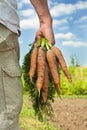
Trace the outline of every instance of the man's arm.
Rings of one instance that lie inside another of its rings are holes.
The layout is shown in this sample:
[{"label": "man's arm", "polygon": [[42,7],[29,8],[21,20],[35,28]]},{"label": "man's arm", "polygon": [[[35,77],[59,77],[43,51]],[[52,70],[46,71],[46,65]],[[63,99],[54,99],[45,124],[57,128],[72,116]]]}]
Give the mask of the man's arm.
[{"label": "man's arm", "polygon": [[36,41],[37,41],[43,36],[52,44],[56,43],[55,42],[53,30],[52,25],[52,18],[49,11],[47,0],[30,0],[36,11],[39,18],[40,23],[40,27],[37,32],[36,35]]},{"label": "man's arm", "polygon": [[38,15],[40,22],[41,24],[41,22],[45,22],[45,18],[46,19],[50,20],[50,23],[52,19],[49,11],[48,6],[47,0],[30,0],[36,11]]}]

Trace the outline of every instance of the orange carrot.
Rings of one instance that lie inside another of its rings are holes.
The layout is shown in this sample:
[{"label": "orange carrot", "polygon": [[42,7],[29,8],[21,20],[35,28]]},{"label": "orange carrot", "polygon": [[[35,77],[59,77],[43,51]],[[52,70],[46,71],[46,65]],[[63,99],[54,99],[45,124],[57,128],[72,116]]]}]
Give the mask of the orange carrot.
[{"label": "orange carrot", "polygon": [[53,46],[52,49],[54,52],[60,64],[63,71],[67,78],[70,83],[72,82],[72,79],[69,73],[65,60],[60,50],[58,50],[60,49],[55,46]]},{"label": "orange carrot", "polygon": [[37,47],[34,47],[31,54],[30,67],[29,75],[31,82],[32,80],[32,79],[34,75],[36,70],[36,66],[37,56]]},{"label": "orange carrot", "polygon": [[48,70],[48,66],[46,62],[45,70],[44,81],[43,82],[42,93],[43,101],[46,102],[47,98],[48,91],[49,79]]},{"label": "orange carrot", "polygon": [[54,52],[52,50],[48,50],[47,53],[46,58],[47,56],[47,60],[50,70],[54,83],[56,89],[58,94],[60,95],[60,80],[58,71],[57,67],[56,58]]},{"label": "orange carrot", "polygon": [[[56,61],[57,63],[57,67],[59,79],[59,85],[60,87],[60,65],[58,61]],[[59,86],[59,89],[61,95],[61,91]],[[60,96],[59,94],[60,98],[62,97]],[[56,86],[56,85],[55,84],[55,86]]]},{"label": "orange carrot", "polygon": [[39,93],[39,97],[40,95],[40,91],[43,85],[44,78],[45,72],[45,66],[46,62],[45,53],[44,47],[39,47],[38,52],[37,65],[37,77],[36,86]]}]

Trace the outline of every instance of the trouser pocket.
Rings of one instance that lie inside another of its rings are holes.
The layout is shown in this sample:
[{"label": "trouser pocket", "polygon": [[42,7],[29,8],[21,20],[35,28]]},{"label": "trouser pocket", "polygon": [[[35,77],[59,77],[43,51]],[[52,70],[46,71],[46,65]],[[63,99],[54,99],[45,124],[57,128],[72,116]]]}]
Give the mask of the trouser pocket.
[{"label": "trouser pocket", "polygon": [[[7,128],[19,128],[18,124],[18,120],[20,112],[22,107],[23,99],[22,87],[21,78],[21,70],[19,66],[17,65],[12,65],[10,66],[2,67],[2,83],[3,83],[1,87],[0,85],[1,88],[2,86],[3,91],[3,98],[4,96],[3,102],[0,102],[1,103],[0,106],[3,106],[3,108],[1,112],[0,113],[0,128],[4,129]],[[0,97],[0,100],[2,100],[2,97]]]},{"label": "trouser pocket", "polygon": [[14,111],[18,113],[20,111],[22,104],[22,95],[23,97],[22,93],[22,89],[21,76],[21,70],[19,66],[17,65],[10,65],[12,66],[7,66],[2,68],[3,74],[3,85],[4,89],[5,103],[6,103],[5,105],[6,109],[10,110],[10,108],[14,107],[12,108],[16,110]]}]

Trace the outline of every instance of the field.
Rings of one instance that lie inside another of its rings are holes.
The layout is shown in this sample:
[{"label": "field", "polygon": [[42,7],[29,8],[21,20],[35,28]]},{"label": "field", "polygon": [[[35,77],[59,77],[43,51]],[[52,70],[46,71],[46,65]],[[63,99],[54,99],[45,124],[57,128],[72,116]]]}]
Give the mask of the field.
[{"label": "field", "polygon": [[52,126],[54,125],[50,125],[52,124],[45,120],[43,121],[45,122],[40,122],[37,117],[36,117],[33,109],[32,106],[31,102],[28,95],[24,95],[24,102],[21,114],[20,116],[20,120],[21,130],[60,130],[55,128],[55,127]]},{"label": "field", "polygon": [[62,100],[58,98],[55,98],[55,102],[53,103],[54,113],[54,118],[51,120],[46,121],[48,120],[46,120],[43,122],[38,121],[38,119],[34,114],[34,110],[33,110],[31,102],[28,96],[29,95],[24,95],[24,103],[22,111],[20,117],[20,122],[22,130],[86,130],[87,128],[87,96],[65,97],[62,98]]},{"label": "field", "polygon": [[75,98],[66,98],[62,99],[62,102],[60,99],[56,99],[54,105],[53,103],[54,112],[55,118],[54,116],[54,121],[51,121],[51,122],[56,128],[60,128],[60,130],[87,130],[87,98],[77,98],[73,97]]},{"label": "field", "polygon": [[55,97],[55,102],[51,105],[53,105],[54,112],[54,116],[53,120],[45,120],[42,122],[40,122],[36,116],[35,117],[34,111],[32,107],[32,104],[30,99],[29,96],[24,94],[24,103],[22,111],[20,117],[20,122],[22,130],[86,130],[87,128],[87,68],[77,67],[79,68],[70,68],[70,70],[73,80],[72,84],[70,85],[67,81],[63,74],[61,74],[61,84],[62,96],[62,100],[58,98],[58,96]]}]

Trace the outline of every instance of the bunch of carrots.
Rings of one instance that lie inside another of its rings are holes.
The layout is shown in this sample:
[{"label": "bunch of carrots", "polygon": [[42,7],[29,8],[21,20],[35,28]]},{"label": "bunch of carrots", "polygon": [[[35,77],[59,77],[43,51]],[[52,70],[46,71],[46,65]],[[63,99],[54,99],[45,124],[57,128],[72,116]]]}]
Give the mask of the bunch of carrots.
[{"label": "bunch of carrots", "polygon": [[[44,37],[42,37],[39,42],[35,44],[31,54],[30,63],[29,77],[32,83],[35,84],[38,94],[38,97],[42,96],[44,104],[47,100],[48,92],[50,86],[49,85],[49,73],[51,74],[54,85],[57,92],[59,96],[61,95],[60,86],[60,75],[59,71],[60,65],[65,75],[70,83],[72,82],[72,79],[69,72],[64,58],[61,51],[54,45],[53,47]],[[36,73],[36,81],[37,82],[33,83],[33,78]]]}]

